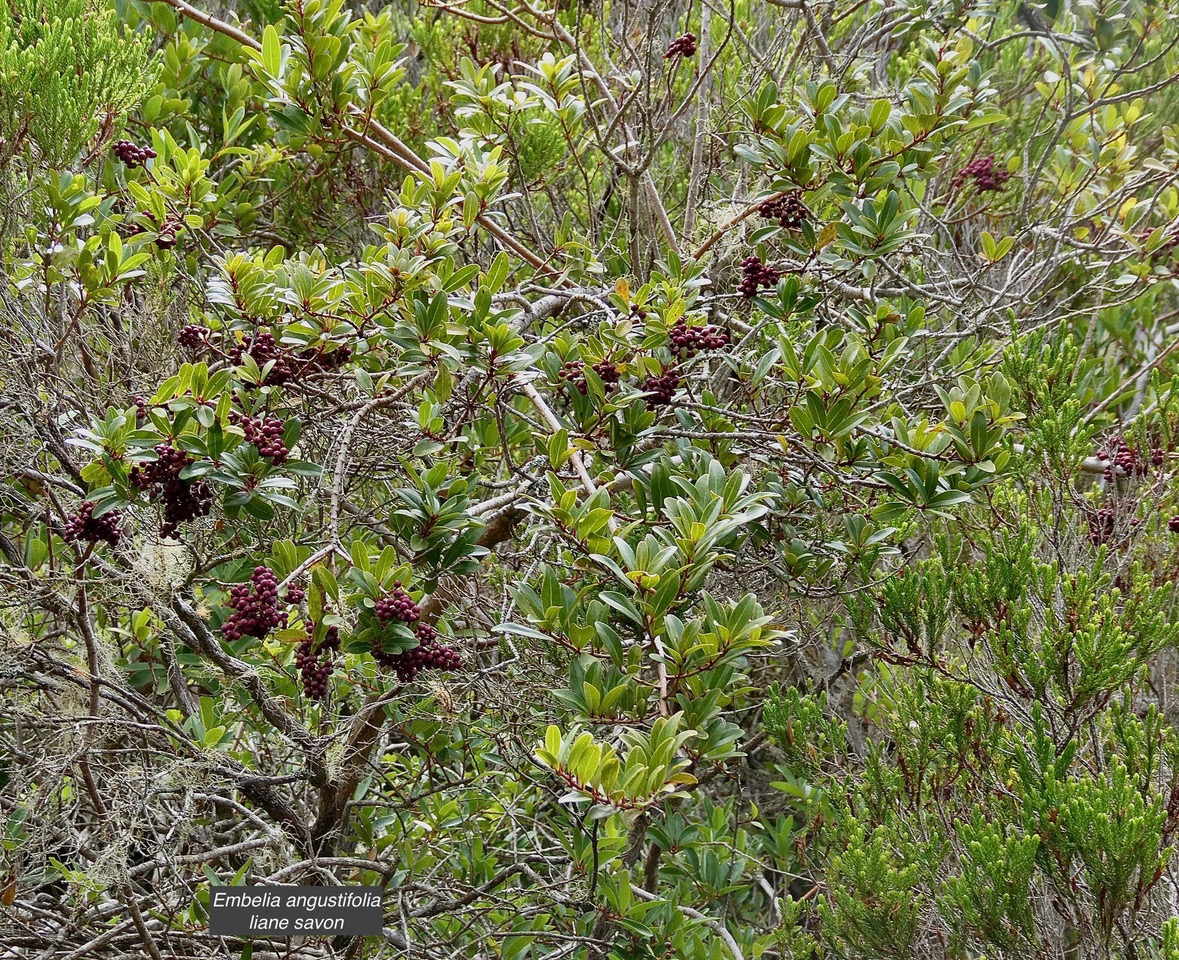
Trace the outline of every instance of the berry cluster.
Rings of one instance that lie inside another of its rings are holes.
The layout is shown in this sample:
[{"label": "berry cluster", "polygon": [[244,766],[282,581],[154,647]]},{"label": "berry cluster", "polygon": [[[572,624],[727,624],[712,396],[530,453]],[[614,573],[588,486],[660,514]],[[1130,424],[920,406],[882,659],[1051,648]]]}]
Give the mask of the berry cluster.
[{"label": "berry cluster", "polygon": [[676,57],[691,57],[695,55],[697,51],[697,39],[695,35],[689,32],[673,40],[664,55],[664,59],[672,59]]},{"label": "berry cluster", "polygon": [[620,374],[615,363],[604,360],[593,364],[592,368],[606,387],[608,389],[618,383],[620,379]]},{"label": "berry cluster", "polygon": [[1168,521],[1168,530],[1173,533],[1179,533],[1179,516],[1173,516]]},{"label": "berry cluster", "polygon": [[178,234],[183,225],[181,219],[169,215],[158,229],[155,244],[159,249],[170,249],[176,246],[178,241]]},{"label": "berry cluster", "polygon": [[386,653],[374,641],[373,654],[374,658],[383,668],[394,670],[400,682],[405,683],[411,682],[422,671],[428,669],[456,671],[462,667],[462,661],[457,651],[440,643],[437,631],[428,624],[419,622],[415,628],[418,644],[414,648],[395,654]]},{"label": "berry cluster", "polygon": [[774,286],[778,283],[779,274],[777,270],[764,264],[758,256],[752,255],[742,261],[743,278],[739,286],[740,295],[745,299],[751,299],[757,295],[761,288]]},{"label": "berry cluster", "polygon": [[[588,385],[584,371],[584,362],[580,360],[571,360],[565,362],[558,373],[560,379],[569,383],[582,395],[588,394]],[[620,382],[621,375],[617,367],[613,362],[604,360],[593,363],[591,368],[599,377],[608,391]]]},{"label": "berry cluster", "polygon": [[231,410],[230,421],[243,429],[245,440],[256,448],[261,456],[270,458],[275,465],[280,465],[288,459],[289,453],[284,441],[284,423],[276,417],[264,419],[246,416]]},{"label": "berry cluster", "polygon": [[278,581],[274,572],[265,566],[260,565],[254,568],[250,582],[234,585],[231,589],[229,606],[235,611],[221,628],[224,634],[229,640],[237,640],[248,635],[262,640],[272,629],[286,627],[287,616],[278,610]]},{"label": "berry cluster", "polygon": [[351,358],[351,349],[345,344],[328,353],[320,348],[307,348],[294,355],[280,344],[271,332],[261,331],[242,342],[235,344],[228,354],[229,362],[236,366],[241,364],[244,356],[249,355],[261,369],[272,360],[274,364],[266,376],[263,385],[281,385],[299,376],[318,371],[328,371],[340,367]]},{"label": "berry cluster", "polygon": [[404,590],[400,582],[396,582],[391,592],[375,602],[374,613],[377,619],[383,623],[396,620],[406,623],[417,623],[421,618],[420,608]]},{"label": "berry cluster", "polygon": [[685,317],[680,316],[669,332],[669,345],[672,351],[682,359],[690,359],[700,352],[705,352],[724,348],[729,342],[728,334],[720,330],[714,325],[699,327],[689,326]]},{"label": "berry cluster", "polygon": [[301,603],[306,597],[305,591],[298,587],[294,586],[289,586],[283,602],[289,605],[295,605]]},{"label": "berry cluster", "polygon": [[1107,542],[1112,538],[1116,524],[1116,511],[1110,507],[1103,507],[1088,515],[1089,539],[1095,546]]},{"label": "berry cluster", "polygon": [[437,631],[430,625],[421,621],[421,609],[404,590],[400,582],[394,584],[393,591],[377,601],[374,611],[378,620],[383,623],[396,620],[408,624],[413,624],[418,643],[414,648],[397,653],[389,653],[382,648],[379,639],[374,639],[372,649],[373,658],[383,667],[394,671],[402,683],[411,682],[423,669],[458,670],[462,662],[456,651],[439,643]]},{"label": "berry cluster", "polygon": [[295,656],[295,664],[299,668],[305,694],[309,699],[322,699],[327,695],[328,682],[334,670],[334,654],[339,650],[340,644],[338,628],[333,625],[326,630],[324,638],[315,649],[311,636],[298,647]]},{"label": "berry cluster", "polygon": [[994,192],[1001,191],[1011,174],[1004,169],[995,167],[995,159],[993,155],[972,160],[954,175],[951,182],[952,189],[959,190],[966,184],[967,180],[972,180],[976,189],[980,192]]},{"label": "berry cluster", "polygon": [[136,409],[136,426],[141,425],[148,417],[150,407],[146,399],[140,395],[134,396],[134,402]]},{"label": "berry cluster", "polygon": [[209,329],[202,326],[189,324],[185,326],[178,335],[177,340],[180,346],[192,350],[201,350],[208,346],[208,340],[211,333]]},{"label": "berry cluster", "polygon": [[211,507],[213,492],[209,483],[204,479],[182,480],[179,475],[183,469],[196,461],[190,455],[167,442],[154,448],[158,459],[147,464],[133,466],[129,474],[131,482],[151,499],[162,501],[164,509],[163,522],[160,528],[160,537],[176,538],[180,524],[208,514]]},{"label": "berry cluster", "polygon": [[[1100,508],[1088,515],[1089,540],[1095,545],[1109,543],[1115,540],[1118,512],[1112,507],[1106,507]],[[1137,527],[1141,521],[1137,518],[1131,518],[1130,527]]]},{"label": "berry cluster", "polygon": [[1106,461],[1105,476],[1107,480],[1113,480],[1117,475],[1130,476],[1140,476],[1149,473],[1151,466],[1158,467],[1164,462],[1164,454],[1161,448],[1152,448],[1149,459],[1136,447],[1132,447],[1122,438],[1116,438],[1106,447],[1098,450],[1095,455],[1098,459]]},{"label": "berry cluster", "polygon": [[125,139],[121,139],[112,144],[112,151],[115,157],[131,168],[139,167],[145,164],[147,160],[156,158],[157,154],[151,147],[141,147]]},{"label": "berry cluster", "polygon": [[301,351],[298,355],[305,365],[304,372],[309,373],[317,370],[326,372],[338,368],[347,362],[351,357],[351,348],[346,345],[341,345],[331,352],[326,352],[321,348],[307,348]]},{"label": "berry cluster", "polygon": [[810,218],[810,214],[802,199],[800,191],[792,191],[780,197],[765,200],[758,207],[759,215],[765,219],[777,222],[780,227],[787,229],[794,229]]},{"label": "berry cluster", "polygon": [[564,363],[558,373],[560,379],[569,383],[573,386],[583,395],[587,394],[588,386],[584,376],[584,363],[580,360],[569,360]]},{"label": "berry cluster", "polygon": [[630,304],[630,314],[633,319],[640,321],[644,321],[648,316],[647,311],[643,309],[637,304]]},{"label": "berry cluster", "polygon": [[92,516],[95,505],[92,501],[84,501],[75,513],[67,519],[64,529],[64,539],[70,542],[85,541],[90,543],[105,542],[112,546],[116,545],[121,537],[120,519],[117,512],[111,511],[97,518]]},{"label": "berry cluster", "polygon": [[681,382],[679,373],[673,368],[668,368],[660,376],[648,375],[641,388],[650,395],[645,398],[645,406],[649,411],[670,404]]},{"label": "berry cluster", "polygon": [[296,375],[295,366],[291,359],[279,344],[271,332],[261,331],[245,341],[235,344],[228,354],[229,362],[235,366],[240,365],[246,355],[250,356],[261,370],[269,362],[274,361],[274,365],[264,379],[264,385],[278,385],[284,383]]}]

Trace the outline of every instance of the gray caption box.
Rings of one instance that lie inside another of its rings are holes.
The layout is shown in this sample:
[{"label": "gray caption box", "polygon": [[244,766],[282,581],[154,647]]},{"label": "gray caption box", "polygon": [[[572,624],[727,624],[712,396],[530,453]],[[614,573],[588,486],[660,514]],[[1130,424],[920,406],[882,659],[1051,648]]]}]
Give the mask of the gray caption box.
[{"label": "gray caption box", "polygon": [[383,932],[382,888],[367,886],[215,886],[210,889],[210,933],[216,936],[256,937],[341,935],[378,936]]}]

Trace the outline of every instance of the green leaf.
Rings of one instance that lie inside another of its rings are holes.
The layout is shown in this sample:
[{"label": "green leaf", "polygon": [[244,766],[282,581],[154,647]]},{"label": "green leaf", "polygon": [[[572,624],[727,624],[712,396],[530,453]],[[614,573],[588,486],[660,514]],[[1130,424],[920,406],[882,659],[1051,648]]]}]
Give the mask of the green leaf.
[{"label": "green leaf", "polygon": [[277,30],[273,24],[268,24],[265,29],[263,35],[261,60],[263,68],[270,77],[278,77],[281,67],[281,45]]}]

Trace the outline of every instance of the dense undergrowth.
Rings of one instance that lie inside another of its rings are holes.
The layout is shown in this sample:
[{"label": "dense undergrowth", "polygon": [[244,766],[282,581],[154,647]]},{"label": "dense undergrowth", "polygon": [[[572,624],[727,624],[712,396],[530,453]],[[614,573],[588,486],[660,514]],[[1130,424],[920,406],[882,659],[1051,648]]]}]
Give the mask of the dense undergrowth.
[{"label": "dense undergrowth", "polygon": [[[1148,2],[944,3],[779,0],[591,2],[260,0],[225,6],[178,0],[0,0],[0,819],[0,957],[821,958],[1179,958],[1179,741],[1175,699],[1179,546],[1179,188],[1177,9]],[[385,937],[236,941],[207,933],[210,885],[375,883],[387,889]]]}]

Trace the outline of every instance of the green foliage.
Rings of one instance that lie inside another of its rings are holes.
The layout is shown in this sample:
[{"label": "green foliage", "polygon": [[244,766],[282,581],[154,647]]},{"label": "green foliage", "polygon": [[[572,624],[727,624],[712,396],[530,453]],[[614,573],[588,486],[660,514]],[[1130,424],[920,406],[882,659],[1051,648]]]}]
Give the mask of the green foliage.
[{"label": "green foliage", "polygon": [[899,958],[912,956],[923,899],[915,886],[922,868],[913,860],[918,852],[910,846],[893,851],[888,843],[892,838],[882,826],[866,837],[862,824],[851,827],[846,849],[832,858],[828,874],[832,892],[820,912],[836,948],[853,956],[871,956]]},{"label": "green foliage", "polygon": [[97,150],[120,127],[126,112],[135,106],[153,82],[156,66],[149,54],[149,39],[122,26],[109,7],[86,0],[5,0],[0,5],[0,166],[15,157],[31,154],[30,160],[57,169],[76,161],[82,151]]},{"label": "green foliage", "polygon": [[846,724],[826,715],[827,701],[825,693],[816,697],[805,694],[796,688],[783,688],[777,683],[767,689],[763,723],[785,754],[789,765],[814,779],[824,761],[838,762],[847,756],[848,748]]},{"label": "green foliage", "polygon": [[[212,884],[372,882],[389,893],[386,937],[330,948],[365,958],[398,954],[578,959],[1179,957],[1173,897],[1179,829],[1179,740],[1169,694],[1177,645],[1179,354],[1174,353],[1179,91],[1175,5],[983,5],[573,4],[250,2],[221,15],[166,3],[0,0],[0,159],[7,198],[0,238],[0,583],[0,795],[5,823],[0,905],[20,918],[12,949],[39,956],[50,926],[71,955],[168,955],[183,936],[211,955],[254,948],[205,935]],[[119,136],[145,147],[142,162],[109,144]]]},{"label": "green foliage", "polygon": [[944,884],[946,916],[959,918],[960,936],[969,936],[1003,953],[1014,953],[1027,949],[1036,942],[1034,914],[1032,907],[1032,885],[1040,843],[1039,835],[1020,836],[1008,827],[1008,833],[998,824],[986,821],[980,811],[976,811],[974,820],[958,829],[958,837],[963,846],[962,873],[948,878]]}]

